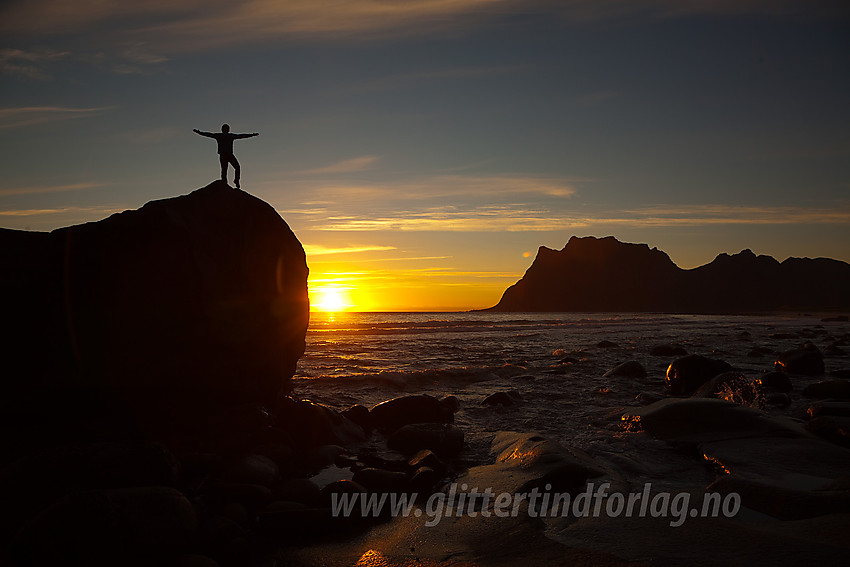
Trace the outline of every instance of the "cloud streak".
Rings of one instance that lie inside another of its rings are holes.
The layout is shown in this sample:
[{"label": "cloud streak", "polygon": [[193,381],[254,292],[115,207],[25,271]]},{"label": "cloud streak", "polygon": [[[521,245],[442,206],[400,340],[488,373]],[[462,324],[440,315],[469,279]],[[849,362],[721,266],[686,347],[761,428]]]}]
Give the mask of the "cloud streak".
[{"label": "cloud streak", "polygon": [[603,211],[578,215],[570,212],[559,214],[551,210],[528,208],[521,205],[491,205],[478,207],[462,208],[449,206],[400,211],[394,214],[381,216],[351,215],[308,220],[312,230],[335,231],[418,231],[479,232],[531,232],[571,230],[593,226],[661,227],[723,225],[751,225],[850,224],[850,208],[758,207],[754,206],[740,207],[723,205],[653,206],[617,212]]},{"label": "cloud streak", "polygon": [[4,48],[0,50],[0,72],[9,75],[15,75],[33,79],[44,80],[50,77],[43,68],[41,64],[58,60],[67,56],[68,52],[64,51],[63,52],[46,50],[36,51],[26,51],[19,49]]},{"label": "cloud streak", "polygon": [[113,109],[114,107],[77,108],[54,106],[39,106],[37,107],[24,107],[0,108],[0,130],[29,126],[77,118],[87,117]]},{"label": "cloud streak", "polygon": [[298,173],[302,175],[334,174],[359,172],[373,169],[376,162],[380,159],[379,156],[367,155],[338,162],[324,167],[313,169],[299,171]]},{"label": "cloud streak", "polygon": [[0,189],[0,197],[23,195],[45,194],[78,191],[102,187],[104,184],[96,183],[77,183],[71,184],[49,186],[22,187],[5,189]]},{"label": "cloud streak", "polygon": [[344,254],[379,251],[395,250],[395,246],[379,246],[375,245],[363,246],[357,246],[330,248],[322,245],[314,245],[304,244],[303,247],[307,256],[333,255]]},{"label": "cloud streak", "polygon": [[570,24],[595,21],[682,17],[697,15],[728,15],[751,14],[785,15],[815,10],[830,14],[843,10],[839,2],[820,2],[815,8],[803,0],[597,0],[411,0],[401,2],[378,0],[248,0],[241,2],[218,0],[151,0],[133,3],[101,0],[28,0],[7,3],[0,11],[0,31],[8,35],[27,35],[76,34],[95,31],[118,37],[138,36],[175,50],[201,50],[240,44],[322,38],[338,41],[367,41],[427,34],[462,34],[491,20],[514,14],[540,13]]}]

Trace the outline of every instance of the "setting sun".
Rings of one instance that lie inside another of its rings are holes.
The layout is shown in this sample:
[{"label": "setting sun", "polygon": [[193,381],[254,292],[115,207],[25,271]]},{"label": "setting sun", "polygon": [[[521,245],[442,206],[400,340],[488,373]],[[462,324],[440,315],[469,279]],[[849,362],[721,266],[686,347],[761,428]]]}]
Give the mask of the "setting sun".
[{"label": "setting sun", "polygon": [[318,311],[336,312],[345,311],[353,307],[351,303],[347,288],[339,285],[324,285],[310,291],[311,298],[310,300],[311,310]]}]

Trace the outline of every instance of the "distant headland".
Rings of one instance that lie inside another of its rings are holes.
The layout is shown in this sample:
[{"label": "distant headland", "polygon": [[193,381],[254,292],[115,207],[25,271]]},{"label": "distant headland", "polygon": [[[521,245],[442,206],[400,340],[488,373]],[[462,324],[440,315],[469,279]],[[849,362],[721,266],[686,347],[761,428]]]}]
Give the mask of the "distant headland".
[{"label": "distant headland", "polygon": [[683,269],[676,265],[665,252],[642,244],[623,243],[611,236],[603,238],[573,236],[561,251],[541,246],[534,261],[520,280],[505,291],[499,303],[487,310],[511,312],[576,312],[603,311],[701,313],[753,313],[788,310],[825,311],[850,310],[850,263],[826,258],[789,258],[781,262],[770,256],[757,255],[748,249],[732,255],[721,253],[710,263],[691,269]]}]

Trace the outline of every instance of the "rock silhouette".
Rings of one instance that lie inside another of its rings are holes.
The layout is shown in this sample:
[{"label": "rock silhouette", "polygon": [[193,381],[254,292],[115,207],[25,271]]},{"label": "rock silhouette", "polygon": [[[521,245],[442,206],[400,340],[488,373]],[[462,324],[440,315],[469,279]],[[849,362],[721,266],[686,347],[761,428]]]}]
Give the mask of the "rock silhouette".
[{"label": "rock silhouette", "polygon": [[163,420],[165,414],[246,402],[272,403],[279,393],[287,391],[297,360],[303,352],[308,321],[307,270],[304,252],[295,235],[271,206],[218,180],[187,195],[150,202],[139,209],[115,214],[101,221],[41,233],[0,230],[0,254],[4,267],[0,280],[7,337],[0,346],[6,372],[6,400],[52,392],[107,391],[153,420]]},{"label": "rock silhouette", "polygon": [[769,256],[757,256],[749,249],[733,255],[720,254],[711,263],[689,270],[679,268],[666,253],[643,244],[624,243],[610,237],[572,237],[560,252],[541,246],[534,261],[521,279],[506,290],[498,304],[490,309],[496,311],[605,311],[707,313],[747,313],[781,310],[850,310],[850,264],[832,259],[789,258],[781,263]]}]

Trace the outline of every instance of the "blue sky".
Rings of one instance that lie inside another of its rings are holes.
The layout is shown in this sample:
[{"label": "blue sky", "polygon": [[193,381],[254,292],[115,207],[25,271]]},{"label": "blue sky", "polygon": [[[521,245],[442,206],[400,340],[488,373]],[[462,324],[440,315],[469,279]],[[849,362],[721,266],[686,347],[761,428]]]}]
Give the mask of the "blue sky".
[{"label": "blue sky", "polygon": [[571,235],[608,235],[661,248],[685,268],[708,262],[718,253],[748,249],[776,256],[830,256],[850,262],[850,7],[843,2],[626,0],[534,1],[489,0],[172,2],[32,1],[6,2],[0,9],[0,132],[3,136],[0,226],[44,230],[87,221],[206,185],[218,176],[214,142],[194,135],[191,129],[216,130],[226,121],[238,132],[260,132],[260,137],[235,142],[243,170],[243,188],[275,205],[307,248],[313,289],[336,285],[351,293],[350,305],[377,309],[486,307],[526,270],[539,244],[560,249]]}]

